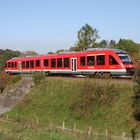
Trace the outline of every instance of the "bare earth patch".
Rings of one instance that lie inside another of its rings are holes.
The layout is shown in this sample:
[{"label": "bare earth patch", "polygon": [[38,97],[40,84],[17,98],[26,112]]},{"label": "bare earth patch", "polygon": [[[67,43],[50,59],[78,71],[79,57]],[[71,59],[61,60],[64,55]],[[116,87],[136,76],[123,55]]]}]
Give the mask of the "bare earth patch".
[{"label": "bare earth patch", "polygon": [[0,116],[5,113],[11,110],[24,96],[25,95],[27,94],[33,85],[33,82],[31,77],[25,77],[21,79],[20,82],[19,82],[10,90],[5,92],[4,95],[0,96]]}]

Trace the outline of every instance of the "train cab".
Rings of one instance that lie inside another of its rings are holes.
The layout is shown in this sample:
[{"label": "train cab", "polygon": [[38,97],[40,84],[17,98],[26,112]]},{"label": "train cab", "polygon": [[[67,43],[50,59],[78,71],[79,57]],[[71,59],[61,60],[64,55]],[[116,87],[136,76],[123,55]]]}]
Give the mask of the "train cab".
[{"label": "train cab", "polygon": [[131,75],[135,74],[134,73],[134,67],[135,67],[130,57],[125,51],[119,50],[118,50],[116,54],[117,54],[121,61],[123,65],[126,70],[126,74]]}]

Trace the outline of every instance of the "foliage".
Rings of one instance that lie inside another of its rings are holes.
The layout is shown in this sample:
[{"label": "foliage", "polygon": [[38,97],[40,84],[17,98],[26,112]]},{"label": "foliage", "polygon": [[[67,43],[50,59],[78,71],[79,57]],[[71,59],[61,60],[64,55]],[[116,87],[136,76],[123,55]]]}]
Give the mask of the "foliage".
[{"label": "foliage", "polygon": [[81,52],[80,48],[75,45],[76,46],[69,47],[71,48],[68,50],[73,51],[79,52],[80,50]]},{"label": "foliage", "polygon": [[78,48],[78,50],[83,51],[88,49],[89,48],[95,47],[94,46],[97,38],[98,40],[99,36],[97,29],[95,29],[91,26],[87,24],[84,24],[86,25],[82,27],[78,32],[78,41],[76,45],[76,48]]},{"label": "foliage", "polygon": [[116,46],[116,42],[113,40],[107,41],[109,40],[101,40],[98,44],[98,46],[96,47],[103,48],[115,48]]},{"label": "foliage", "polygon": [[109,105],[111,105],[114,100],[118,94],[118,91],[116,87],[108,81],[106,84],[99,84],[98,82],[94,81],[95,82],[91,82],[87,80],[83,83],[82,87],[81,94],[80,96],[76,98],[71,106],[71,108],[76,116],[81,117],[88,114],[85,112],[87,112],[93,108],[97,106],[99,107]]},{"label": "foliage", "polygon": [[27,51],[25,52],[21,54],[20,53],[20,57],[33,56],[35,56],[39,54],[33,51]]},{"label": "foliage", "polygon": [[44,77],[46,77],[44,72],[43,71],[41,72],[35,72],[33,75],[33,80],[35,85],[39,84],[41,81],[42,80],[46,78]]},{"label": "foliage", "polygon": [[133,114],[134,118],[138,121],[140,121],[140,63],[139,63],[135,72],[135,77],[134,81],[135,79],[134,91],[133,104],[132,102]]},{"label": "foliage", "polygon": [[56,54],[53,52],[48,52],[48,54]]},{"label": "foliage", "polygon": [[103,40],[99,42],[99,47],[102,48],[107,48],[108,47],[108,43],[107,40]]},{"label": "foliage", "polygon": [[3,70],[4,70],[5,66],[5,62],[9,59],[13,58],[14,57],[18,57],[21,53],[18,51],[14,51],[7,49],[5,50],[0,50],[0,71]]},{"label": "foliage", "polygon": [[[83,86],[88,79],[63,78],[57,78],[50,77],[46,80],[42,80],[41,83],[33,87],[28,95],[26,95],[24,99],[12,110],[7,114],[5,118],[10,118],[6,121],[12,123],[10,129],[15,130],[16,127],[12,124],[14,123],[21,127],[20,131],[16,132],[20,135],[24,133],[23,137],[29,137],[29,139],[32,139],[33,131],[38,132],[40,131],[45,132],[41,129],[44,128],[44,129],[48,126],[47,124],[51,122],[57,125],[62,125],[63,120],[69,128],[73,128],[73,124],[75,123],[77,128],[81,129],[89,128],[89,126],[98,131],[107,129],[112,131],[112,133],[121,134],[125,132],[129,133],[133,127],[134,121],[132,117],[131,108],[131,98],[133,94],[133,82],[129,80],[110,80],[110,85],[115,85],[115,89],[117,88],[119,91],[113,100],[109,104],[109,102],[96,105],[89,106],[89,108],[81,118],[76,117],[73,111],[70,107],[74,103],[76,99],[82,96]],[[108,80],[102,79],[89,79],[93,87],[95,82],[102,87],[101,85],[107,85]],[[41,135],[37,135],[34,139],[42,139]],[[20,121],[16,118],[19,117]],[[32,130],[30,130],[27,128],[31,128]],[[16,131],[11,131],[14,133]]]},{"label": "foliage", "polygon": [[116,44],[116,41],[114,40],[110,40],[109,45],[110,48],[115,48]]},{"label": "foliage", "polygon": [[58,54],[65,51],[64,49],[59,49],[59,51],[58,49],[56,53]]},{"label": "foliage", "polygon": [[1,94],[4,90],[9,81],[9,77],[10,79],[9,75],[3,72],[1,72],[0,75],[0,92]]},{"label": "foliage", "polygon": [[11,76],[8,74],[4,72],[0,72],[0,93],[2,93],[6,87],[10,86],[10,85],[14,84],[20,80],[20,75],[11,75]]},{"label": "foliage", "polygon": [[137,53],[138,51],[138,46],[134,41],[126,39],[120,39],[117,44],[116,47],[116,48],[121,49],[126,51],[131,55],[133,55]]}]

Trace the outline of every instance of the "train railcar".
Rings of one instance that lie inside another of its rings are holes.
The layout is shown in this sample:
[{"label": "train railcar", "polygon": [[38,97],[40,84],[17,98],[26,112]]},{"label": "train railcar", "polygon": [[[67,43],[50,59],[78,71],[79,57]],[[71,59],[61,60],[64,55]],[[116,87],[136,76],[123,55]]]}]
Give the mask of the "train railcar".
[{"label": "train railcar", "polygon": [[7,61],[5,71],[9,73],[30,73],[38,71],[43,71],[47,74],[71,74],[80,75],[78,74],[87,75],[91,75],[100,76],[104,75],[111,76],[128,76],[133,75],[134,71],[134,65],[129,56],[125,51],[117,49],[98,48],[95,48],[80,52],[62,52],[58,54],[52,54],[40,56],[35,56],[18,58],[14,58]]}]

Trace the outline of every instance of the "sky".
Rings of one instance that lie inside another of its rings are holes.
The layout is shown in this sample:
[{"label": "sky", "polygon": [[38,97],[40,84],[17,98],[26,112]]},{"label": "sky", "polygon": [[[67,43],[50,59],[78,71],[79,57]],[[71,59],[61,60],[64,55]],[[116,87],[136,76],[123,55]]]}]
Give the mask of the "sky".
[{"label": "sky", "polygon": [[72,46],[77,42],[77,34],[81,27],[85,25],[86,23],[98,30],[100,37],[97,41],[98,42],[102,40],[113,40],[117,41],[121,38],[126,39],[131,39],[136,42],[140,44],[140,0],[0,0],[0,49],[9,49],[18,50],[23,52],[28,51],[34,51],[41,54],[45,54],[50,51],[55,52],[60,49],[68,49]]}]

